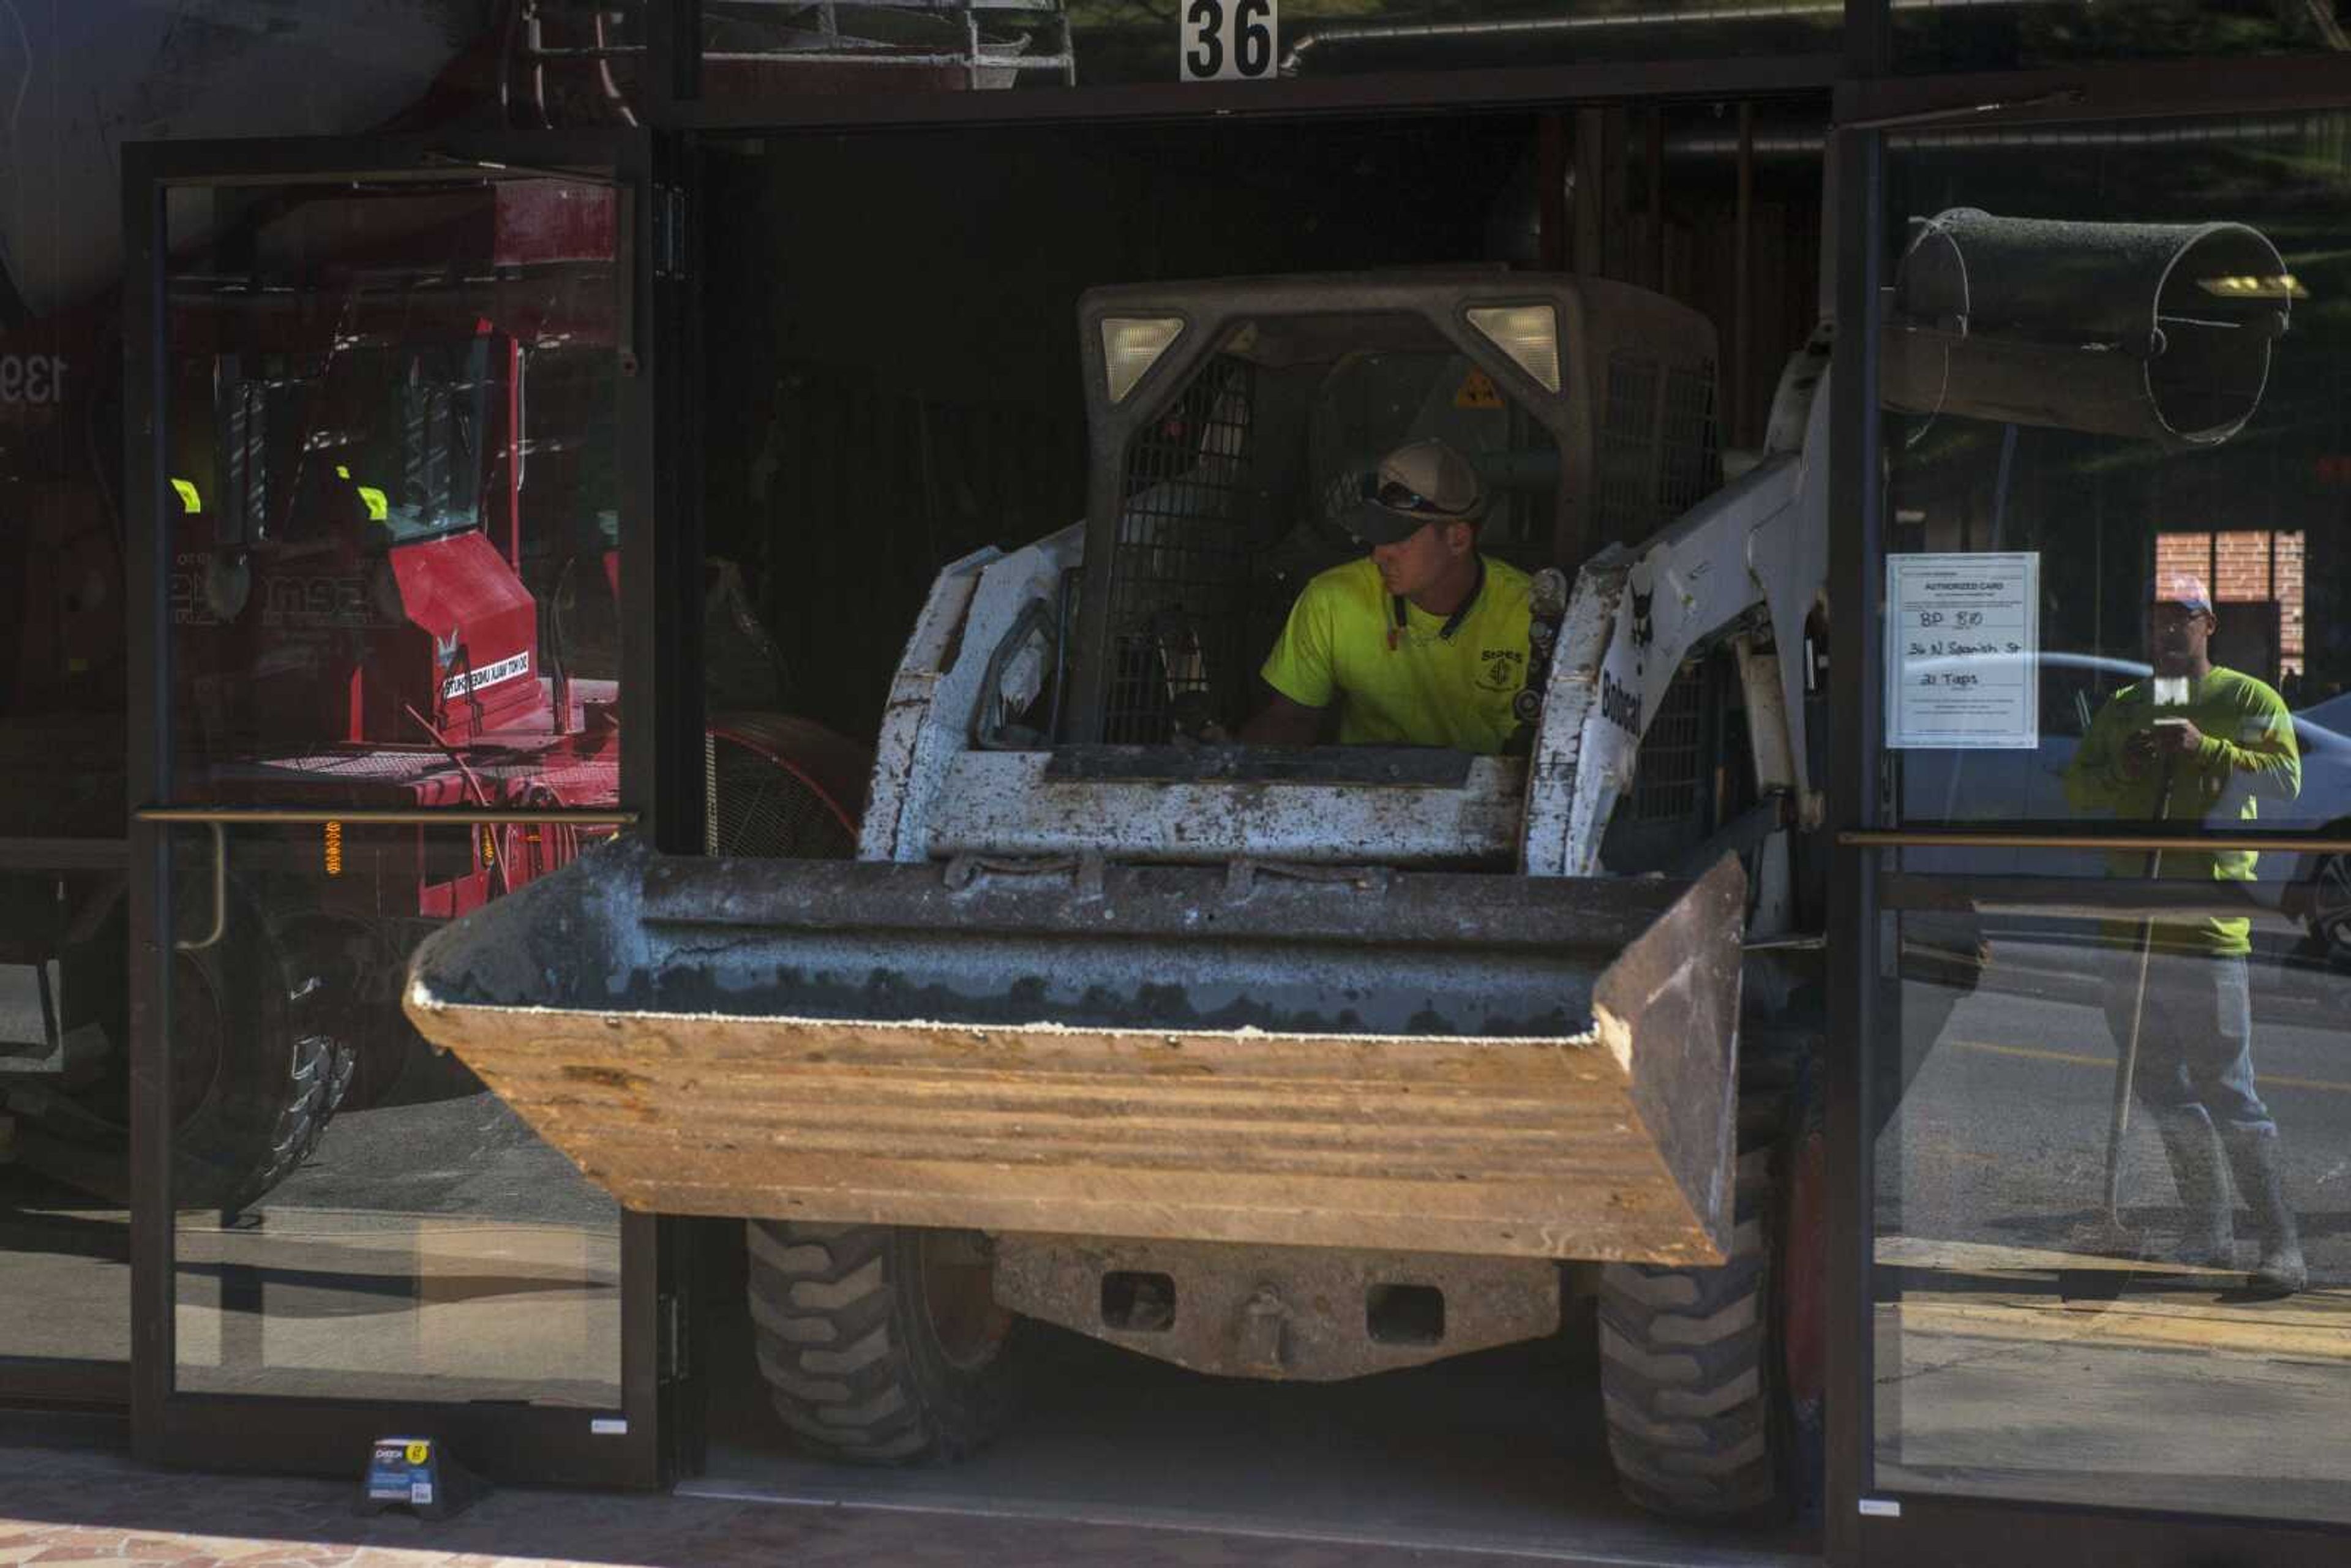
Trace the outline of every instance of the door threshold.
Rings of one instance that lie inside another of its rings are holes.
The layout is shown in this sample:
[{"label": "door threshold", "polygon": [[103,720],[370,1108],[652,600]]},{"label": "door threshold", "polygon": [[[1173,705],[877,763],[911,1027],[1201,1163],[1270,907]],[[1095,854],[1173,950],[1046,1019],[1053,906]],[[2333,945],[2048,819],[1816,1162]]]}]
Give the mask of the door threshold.
[{"label": "door threshold", "polygon": [[[674,1494],[706,1500],[1022,1521],[1073,1526],[1142,1529],[1323,1545],[1461,1553],[1509,1560],[1590,1565],[1593,1568],[1819,1568],[1824,1558],[1796,1546],[1793,1531],[1783,1527],[1759,1532],[1769,1539],[1751,1545],[1733,1542],[1730,1530],[1706,1530],[1658,1521],[1580,1522],[1563,1510],[1555,1541],[1540,1539],[1532,1531],[1495,1533],[1390,1522],[1359,1529],[1266,1513],[1150,1506],[1098,1499],[987,1494],[956,1488],[936,1472],[871,1471],[714,1448],[713,1468],[729,1473],[707,1474],[677,1484]],[[746,1461],[756,1461],[768,1476],[749,1476]]]}]

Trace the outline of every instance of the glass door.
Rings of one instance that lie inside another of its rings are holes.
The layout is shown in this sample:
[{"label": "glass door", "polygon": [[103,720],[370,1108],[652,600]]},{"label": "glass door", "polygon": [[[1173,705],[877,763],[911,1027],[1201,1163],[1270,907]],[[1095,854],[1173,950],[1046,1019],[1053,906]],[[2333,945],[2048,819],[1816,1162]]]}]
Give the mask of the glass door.
[{"label": "glass door", "polygon": [[2351,998],[2351,224],[2338,195],[2351,172],[2351,115],[2331,111],[1950,129],[1885,137],[1868,242],[1877,248],[1876,442],[1865,447],[1878,545],[1850,588],[1883,612],[1861,632],[1869,831],[1844,835],[1860,894],[1862,1213],[1865,1220],[1856,1507],[1867,1562],[1976,1561],[2039,1540],[2060,1560],[2184,1561],[2225,1541],[2265,1562],[2339,1561],[2351,1511],[2351,1065],[2341,1024]]},{"label": "glass door", "polygon": [[139,1224],[140,1437],[161,1458],[358,1471],[370,1439],[392,1431],[442,1438],[463,1463],[506,1475],[642,1482],[651,1478],[650,1341],[650,1234],[515,1116],[462,1062],[427,1049],[399,1008],[407,955],[439,925],[549,874],[640,821],[623,758],[652,736],[650,690],[622,685],[643,627],[622,612],[623,561],[652,525],[640,446],[646,353],[636,287],[643,143],[555,136],[483,148],[286,145],[253,153],[167,147],[132,176],[132,216],[153,281],[132,349],[152,420],[131,441],[151,644],[135,696],[133,1053],[98,1090],[130,1103],[128,1155]]}]

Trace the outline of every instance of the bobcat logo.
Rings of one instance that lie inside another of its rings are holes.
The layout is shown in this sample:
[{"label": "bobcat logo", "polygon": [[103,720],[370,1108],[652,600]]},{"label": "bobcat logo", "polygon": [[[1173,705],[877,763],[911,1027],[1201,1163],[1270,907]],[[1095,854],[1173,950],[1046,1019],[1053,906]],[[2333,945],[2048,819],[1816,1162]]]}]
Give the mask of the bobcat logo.
[{"label": "bobcat logo", "polygon": [[1631,640],[1635,650],[1646,653],[1654,640],[1652,612],[1655,591],[1654,586],[1646,592],[1636,588],[1632,591],[1633,611],[1634,617],[1631,631]]},{"label": "bobcat logo", "polygon": [[1637,742],[1643,736],[1641,719],[1643,700],[1635,691],[1619,684],[1612,672],[1603,671],[1601,709],[1604,717],[1625,731]]}]

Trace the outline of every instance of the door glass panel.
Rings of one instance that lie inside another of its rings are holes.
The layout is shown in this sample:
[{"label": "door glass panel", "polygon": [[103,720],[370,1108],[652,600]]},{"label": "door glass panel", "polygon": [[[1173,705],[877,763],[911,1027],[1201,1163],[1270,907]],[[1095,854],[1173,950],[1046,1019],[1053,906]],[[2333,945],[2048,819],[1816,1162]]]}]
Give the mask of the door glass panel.
[{"label": "door glass panel", "polygon": [[1973,847],[1901,851],[1880,941],[1888,1025],[1874,1047],[1877,1487],[2312,1520],[2351,1521],[2351,1233],[2343,1173],[2351,1154],[2351,1075],[2339,1045],[2351,992],[2351,922],[2344,856],[2260,844],[2167,847],[2163,834],[2340,835],[2351,819],[2351,655],[2343,358],[2351,349],[2351,225],[2336,201],[2351,119],[2335,115],[2058,131],[2096,154],[2053,156],[2033,129],[1896,149],[1887,166],[1893,277],[1885,326],[1888,737],[1879,783],[1902,825],[2146,836],[2129,848]]},{"label": "door glass panel", "polygon": [[[130,1282],[120,1155],[127,923],[120,867],[91,871],[93,840],[120,843],[126,832],[128,568],[121,470],[124,407],[120,128],[128,112],[141,138],[328,134],[372,128],[416,102],[466,45],[467,27],[453,6],[376,6],[359,26],[338,7],[283,6],[261,21],[144,5],[10,6],[5,27],[8,201],[0,209],[0,841],[15,871],[0,872],[0,1270],[11,1307],[0,1315],[0,1354],[120,1360],[128,1355]],[[26,841],[75,840],[68,870],[56,850]],[[332,91],[287,91],[296,82],[332,82]]]},{"label": "door glass panel", "polygon": [[0,336],[0,1271],[12,1309],[0,1312],[0,1356],[121,1361],[129,1350],[128,1229],[121,1193],[72,1181],[86,1139],[58,1123],[121,1043],[120,1011],[127,926],[120,870],[89,870],[97,851],[125,834],[126,681],[123,533],[119,496],[121,402],[120,298],[89,267],[99,235],[112,240],[117,195],[110,185],[80,192],[60,174],[69,162],[37,112],[11,130],[10,169],[18,196],[0,216],[0,288],[10,303]]},{"label": "door glass panel", "polygon": [[[588,182],[454,180],[426,186],[184,189],[172,193],[166,329],[172,736],[180,800],[219,806],[521,811],[613,806],[618,788],[617,220],[613,191]],[[407,954],[434,927],[569,862],[600,836],[570,826],[387,826],[329,822],[176,834],[172,1061],[180,1388],[191,1391],[618,1403],[618,1215],[614,1205],[521,1124],[459,1063],[423,1046],[397,1005]]]}]

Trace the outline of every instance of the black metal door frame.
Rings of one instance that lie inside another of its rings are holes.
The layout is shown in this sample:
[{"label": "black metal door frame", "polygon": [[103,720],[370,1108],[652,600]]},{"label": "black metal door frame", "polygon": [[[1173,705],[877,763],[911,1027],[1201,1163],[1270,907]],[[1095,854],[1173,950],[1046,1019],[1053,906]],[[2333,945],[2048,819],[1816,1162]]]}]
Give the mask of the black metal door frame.
[{"label": "black metal door frame", "polygon": [[669,848],[700,844],[699,743],[698,682],[678,682],[678,670],[699,668],[698,617],[656,616],[655,605],[698,601],[699,519],[676,505],[674,428],[684,344],[676,337],[678,238],[660,195],[667,167],[652,134],[629,131],[126,144],[123,150],[126,369],[124,484],[129,561],[131,730],[129,748],[132,1158],[131,1422],[134,1450],[150,1461],[220,1469],[357,1474],[372,1439],[392,1430],[439,1437],[469,1468],[507,1479],[619,1487],[657,1487],[673,1474],[662,1416],[675,1382],[674,1301],[661,1274],[662,1223],[648,1215],[622,1215],[622,1399],[619,1410],[177,1392],[168,1040],[172,900],[165,819],[184,817],[173,773],[164,410],[167,406],[165,200],[170,188],[239,184],[382,184],[559,172],[613,184],[619,195],[621,405],[618,430],[624,628],[651,637],[623,657],[621,798],[640,826]]},{"label": "black metal door frame", "polygon": [[1843,719],[1833,730],[1829,827],[1834,841],[1829,929],[1833,1049],[1830,1071],[1829,1474],[1826,1521],[1830,1562],[1878,1568],[1970,1568],[1991,1561],[2028,1568],[2115,1561],[2161,1568],[2227,1562],[2298,1568],[2351,1559],[2351,1526],[1903,1491],[1875,1487],[1874,1153],[1864,1108],[1872,1103],[1872,1043],[1884,1027],[1876,985],[1887,851],[1905,836],[1886,818],[1876,783],[1883,738],[1884,534],[1876,324],[1886,255],[1886,152],[1889,131],[1915,125],[1945,129],[2351,109],[2351,62],[2338,57],[2237,58],[1978,75],[1892,76],[1881,6],[1872,29],[1854,31],[1851,77],[1836,87],[1838,321],[1833,394],[1831,638]]}]

